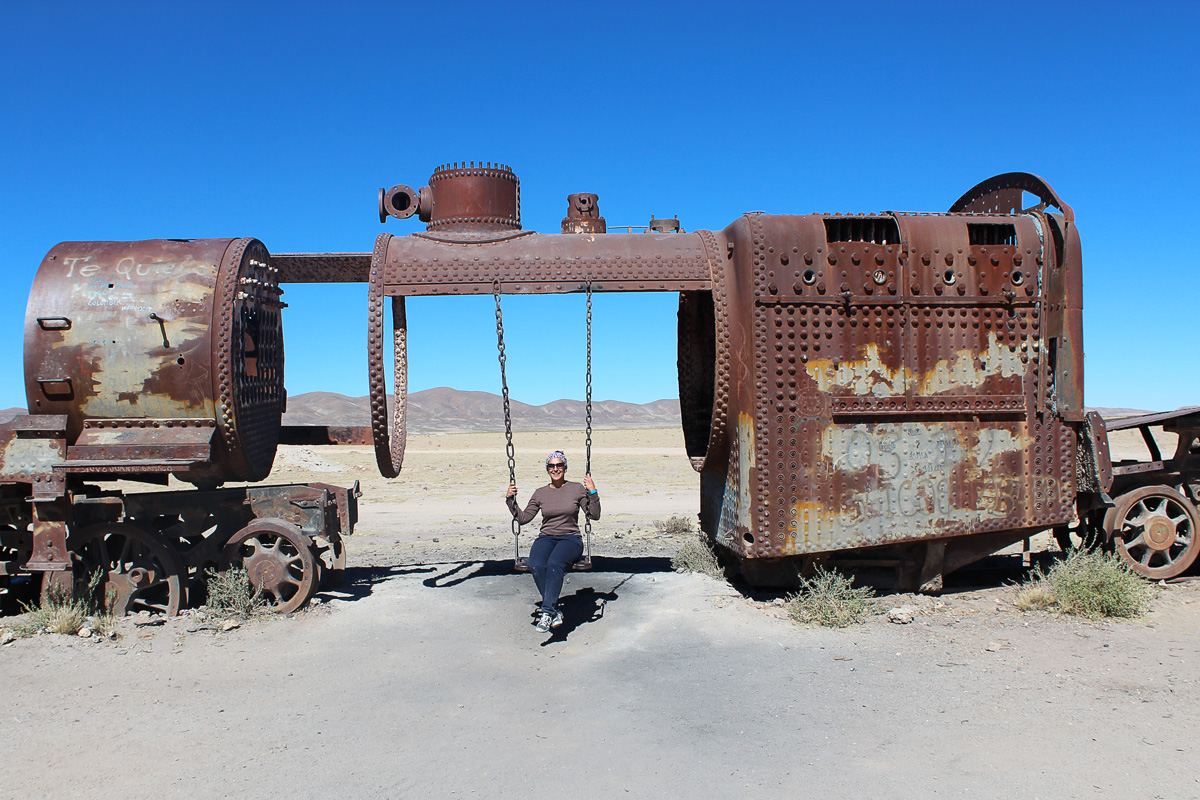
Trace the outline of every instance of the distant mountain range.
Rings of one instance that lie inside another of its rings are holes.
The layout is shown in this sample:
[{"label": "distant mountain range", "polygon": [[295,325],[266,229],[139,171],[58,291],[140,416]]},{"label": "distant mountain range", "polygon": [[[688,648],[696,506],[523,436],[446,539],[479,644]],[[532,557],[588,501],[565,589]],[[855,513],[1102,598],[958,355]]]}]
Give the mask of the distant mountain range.
[{"label": "distant mountain range", "polygon": [[[440,387],[409,394],[407,429],[414,433],[467,432],[503,429],[503,405],[501,396],[489,393]],[[370,425],[369,402],[368,397],[351,397],[329,392],[311,392],[289,397],[284,425],[319,425],[357,427]],[[593,427],[599,429],[662,428],[680,427],[680,408],[678,399],[662,399],[644,405],[609,400],[593,402]],[[549,430],[582,429],[585,421],[584,402],[574,400],[559,400],[536,406],[514,401],[509,402],[514,430]],[[1112,418],[1148,413],[1133,409],[1095,408],[1103,417]],[[0,423],[27,412],[23,407],[0,410]],[[393,398],[389,395],[389,406],[393,406]]]},{"label": "distant mountain range", "polygon": [[[407,430],[417,433],[503,430],[503,402],[501,396],[485,392],[456,390],[445,386],[409,394],[407,413]],[[353,398],[326,392],[310,392],[289,398],[284,425],[305,425],[365,426],[370,424],[369,399],[364,397]],[[679,400],[663,399],[645,405],[609,400],[592,403],[593,428],[603,429],[656,428],[681,426]],[[583,429],[585,422],[585,403],[577,400],[559,400],[537,406],[510,400],[512,424],[515,430],[544,430]],[[393,398],[389,396],[389,406],[393,406]]]}]

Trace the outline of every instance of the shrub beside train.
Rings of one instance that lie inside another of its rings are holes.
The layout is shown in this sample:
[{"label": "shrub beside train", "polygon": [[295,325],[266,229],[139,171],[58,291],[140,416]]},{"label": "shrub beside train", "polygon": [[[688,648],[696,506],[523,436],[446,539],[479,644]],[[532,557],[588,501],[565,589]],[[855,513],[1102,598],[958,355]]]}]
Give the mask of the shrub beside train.
[{"label": "shrub beside train", "polygon": [[[559,235],[521,229],[519,183],[508,166],[475,163],[438,167],[426,187],[380,190],[379,219],[419,217],[428,229],[405,236],[379,235],[372,253],[270,254],[257,239],[63,243],[46,255],[33,285],[26,324],[26,384],[30,413],[0,427],[0,488],[9,523],[0,533],[6,574],[42,570],[51,581],[102,571],[120,610],[176,609],[201,587],[203,570],[241,564],[281,610],[298,607],[340,572],[356,515],[356,489],[319,484],[263,486],[279,442],[354,441],[354,430],[296,431],[280,425],[284,405],[281,282],[368,282],[368,346],[373,439],[381,474],[394,477],[403,465],[407,343],[406,296],[668,290],[679,294],[679,385],[685,447],[700,478],[700,526],[748,582],[778,586],[818,564],[894,568],[902,588],[936,591],[946,573],[1042,530],[1053,529],[1064,545],[1073,534],[1113,546],[1143,575],[1165,579],[1188,571],[1200,552],[1200,407],[1109,422],[1083,408],[1081,245],[1072,210],[1042,180],[1022,172],[997,176],[969,190],[945,214],[744,215],[722,231],[683,232],[676,220],[653,220],[645,233],[608,233],[595,194],[571,194]],[[1108,430],[1140,428],[1148,457],[1112,463]],[[146,493],[99,488],[116,480],[165,483],[169,474],[196,487]],[[395,415],[389,419],[384,367],[390,327],[395,367]],[[1178,435],[1175,452],[1159,453],[1154,428]]]}]

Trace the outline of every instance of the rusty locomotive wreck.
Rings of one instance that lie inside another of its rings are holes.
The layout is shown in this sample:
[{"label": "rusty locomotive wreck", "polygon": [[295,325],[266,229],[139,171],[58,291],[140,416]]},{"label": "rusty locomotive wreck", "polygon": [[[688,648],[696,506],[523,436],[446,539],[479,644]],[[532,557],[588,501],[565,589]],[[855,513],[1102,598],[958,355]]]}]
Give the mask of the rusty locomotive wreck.
[{"label": "rusty locomotive wreck", "polygon": [[[0,426],[0,503],[5,519],[0,531],[4,574],[42,572],[44,585],[78,586],[99,573],[99,594],[113,612],[153,611],[174,614],[187,602],[203,599],[206,572],[241,565],[276,610],[289,611],[306,604],[320,585],[336,583],[346,563],[343,537],[351,533],[357,516],[357,490],[322,484],[222,487],[228,481],[258,481],[268,476],[280,438],[284,403],[281,292],[266,248],[254,238],[186,241],[64,242],[48,252],[35,276],[25,321],[25,373],[29,413]],[[100,485],[120,480],[166,485],[171,475],[196,487],[188,491],[126,492]]]},{"label": "rusty locomotive wreck", "polygon": [[[371,437],[382,475],[399,474],[406,444],[407,296],[667,291],[679,294],[678,376],[684,442],[700,481],[700,526],[749,583],[779,585],[817,564],[894,568],[902,588],[937,591],[945,574],[1043,529],[1109,543],[1146,577],[1169,578],[1190,570],[1200,552],[1200,408],[1110,422],[1083,407],[1081,240],[1070,208],[1038,177],[1015,172],[980,183],[942,214],[744,215],[722,231],[683,232],[676,220],[653,220],[646,233],[608,233],[595,194],[571,194],[559,235],[521,229],[519,181],[507,166],[471,163],[439,167],[421,190],[402,185],[379,193],[379,219],[419,217],[428,229],[407,236],[379,235],[372,253],[270,254],[257,239],[62,243],[46,255],[34,281],[26,321],[25,369],[29,413],[0,426],[0,556],[5,575],[43,573],[46,585],[100,572],[117,611],[176,609],[203,596],[203,571],[239,564],[280,610],[296,609],[343,570],[344,541],[357,520],[357,489],[313,484],[265,485],[279,442],[312,443],[365,440],[366,432],[284,427],[282,283],[367,282]],[[1139,428],[1150,458],[1111,462],[1107,430]],[[99,487],[116,480],[165,484],[170,475],[195,487],[147,493]],[[389,419],[385,366],[389,327],[395,367],[395,414]],[[1160,453],[1153,427],[1177,436],[1174,453]]]}]

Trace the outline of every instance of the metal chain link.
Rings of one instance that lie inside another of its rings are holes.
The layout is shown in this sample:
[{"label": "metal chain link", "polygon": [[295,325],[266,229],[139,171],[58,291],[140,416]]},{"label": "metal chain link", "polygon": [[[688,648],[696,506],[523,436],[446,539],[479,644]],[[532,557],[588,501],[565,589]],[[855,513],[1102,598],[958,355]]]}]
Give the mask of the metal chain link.
[{"label": "metal chain link", "polygon": [[[496,278],[493,282],[493,292],[496,308],[496,325],[498,348],[498,358],[501,376],[503,408],[506,440],[506,451],[510,480],[510,484],[515,484],[515,449],[513,443],[510,400],[506,377],[506,358],[501,303],[501,282]],[[519,520],[514,516],[511,526],[514,539],[515,560],[520,561],[520,547],[519,542],[521,527]]]},{"label": "metal chain link", "polygon": [[[586,437],[586,456],[585,475],[591,475],[592,421],[592,285],[589,278],[586,285],[586,401],[585,405]],[[585,511],[584,518],[584,523],[586,551],[586,558],[590,563],[591,557],[591,520]]]}]

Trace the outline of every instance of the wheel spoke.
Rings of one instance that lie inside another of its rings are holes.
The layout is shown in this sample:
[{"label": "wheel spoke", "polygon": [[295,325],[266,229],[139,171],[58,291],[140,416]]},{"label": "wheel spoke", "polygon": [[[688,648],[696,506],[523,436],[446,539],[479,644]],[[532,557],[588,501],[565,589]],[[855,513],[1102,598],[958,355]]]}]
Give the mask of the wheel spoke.
[{"label": "wheel spoke", "polygon": [[[155,538],[155,534],[144,530],[129,522],[99,523],[79,531],[77,544],[73,544],[77,579],[86,571],[88,580],[99,569],[104,575],[103,601],[107,606],[111,593],[116,592],[117,602],[111,610],[117,613],[131,613],[140,609],[169,615],[177,612],[182,599],[182,589],[178,572],[181,566],[173,566],[169,545]],[[145,571],[145,584],[137,586],[131,577],[135,570]]]}]

